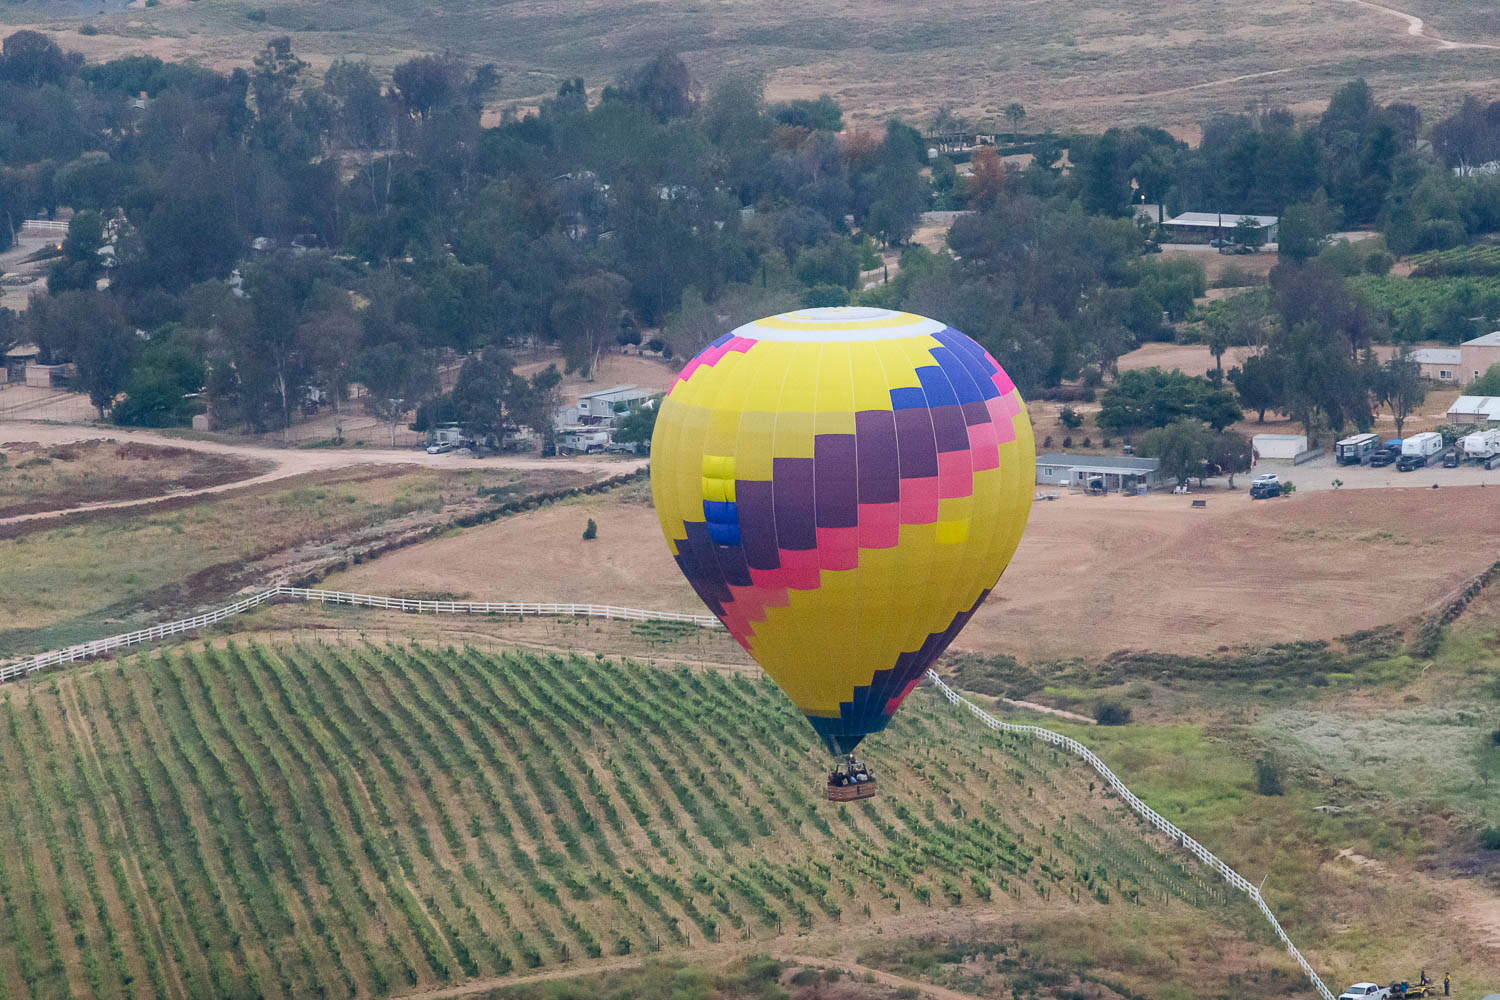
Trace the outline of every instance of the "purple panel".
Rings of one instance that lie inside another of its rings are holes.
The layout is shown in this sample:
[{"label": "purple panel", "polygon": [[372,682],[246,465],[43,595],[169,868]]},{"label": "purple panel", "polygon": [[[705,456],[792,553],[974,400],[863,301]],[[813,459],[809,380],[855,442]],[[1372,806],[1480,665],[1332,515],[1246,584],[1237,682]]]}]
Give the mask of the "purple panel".
[{"label": "purple panel", "polygon": [[779,548],[789,550],[811,550],[817,547],[814,500],[814,461],[807,458],[774,458],[773,463],[773,480],[776,537]]},{"label": "purple panel", "polygon": [[937,407],[931,410],[931,419],[939,452],[947,452],[965,450],[969,447],[968,435],[965,421],[960,407],[956,405]]},{"label": "purple panel", "polygon": [[725,583],[731,586],[747,587],[752,584],[746,557],[743,548],[738,545],[731,546],[719,545],[716,549],[717,562]]},{"label": "purple panel", "polygon": [[983,401],[966,403],[961,407],[967,427],[990,422],[990,417],[987,406]]},{"label": "purple panel", "polygon": [[881,410],[858,411],[855,416],[858,460],[858,503],[865,504],[893,503],[899,500],[899,469],[895,417],[893,411]]},{"label": "purple panel", "polygon": [[855,436],[851,434],[824,434],[815,436],[814,446],[816,521],[817,527],[830,528],[855,527],[858,520],[858,496],[854,486],[856,482],[856,447]]},{"label": "purple panel", "polygon": [[739,480],[736,483],[736,504],[742,540],[748,566],[760,570],[779,569],[780,561],[777,544],[772,482]]},{"label": "purple panel", "polygon": [[703,522],[685,522],[685,537],[677,542],[678,553],[676,560],[682,572],[700,598],[717,615],[722,613],[725,605],[732,597],[719,566],[716,548],[710,537],[707,525]]},{"label": "purple panel", "polygon": [[900,475],[902,479],[936,476],[938,472],[937,451],[929,409],[907,409],[895,411]]}]

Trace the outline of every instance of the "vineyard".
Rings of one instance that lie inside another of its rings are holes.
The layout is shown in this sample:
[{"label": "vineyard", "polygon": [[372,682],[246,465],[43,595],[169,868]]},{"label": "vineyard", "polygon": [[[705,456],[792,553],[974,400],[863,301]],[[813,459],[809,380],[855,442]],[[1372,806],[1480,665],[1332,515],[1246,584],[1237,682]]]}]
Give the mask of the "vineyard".
[{"label": "vineyard", "polygon": [[1093,787],[1092,774],[1057,750],[983,732],[924,690],[868,748],[882,769],[883,796],[850,808],[822,801],[808,726],[768,682],[710,672],[669,671],[608,660],[419,646],[236,645],[178,650],[68,672],[4,695],[0,748],[15,765],[0,802],[13,841],[0,857],[0,996],[340,996],[407,993],[440,984],[517,974],[588,958],[690,948],[708,941],[757,939],[914,910],[1068,899],[1085,906],[1224,905],[1222,888],[1152,847],[1135,820]]},{"label": "vineyard", "polygon": [[1455,344],[1476,334],[1475,317],[1500,317],[1500,273],[1475,276],[1453,277],[1400,277],[1361,275],[1349,279],[1350,285],[1368,299],[1391,328],[1397,342],[1410,343],[1426,340],[1438,340]]}]

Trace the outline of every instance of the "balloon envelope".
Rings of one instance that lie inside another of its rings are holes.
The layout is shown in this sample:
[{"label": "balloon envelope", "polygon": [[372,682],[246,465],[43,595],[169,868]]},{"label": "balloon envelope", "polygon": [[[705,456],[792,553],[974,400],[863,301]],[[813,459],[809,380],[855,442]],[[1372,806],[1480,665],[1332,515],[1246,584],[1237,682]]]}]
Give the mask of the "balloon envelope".
[{"label": "balloon envelope", "polygon": [[977,343],[942,323],[907,313],[854,307],[802,310],[753,322],[717,339],[686,365],[661,406],[652,441],[651,480],[656,511],[675,559],[697,594],[800,709],[834,754],[849,753],[867,733],[878,731],[986,598],[1012,556],[1028,517],[1035,479],[1033,438],[1026,410],[1010,378]]}]

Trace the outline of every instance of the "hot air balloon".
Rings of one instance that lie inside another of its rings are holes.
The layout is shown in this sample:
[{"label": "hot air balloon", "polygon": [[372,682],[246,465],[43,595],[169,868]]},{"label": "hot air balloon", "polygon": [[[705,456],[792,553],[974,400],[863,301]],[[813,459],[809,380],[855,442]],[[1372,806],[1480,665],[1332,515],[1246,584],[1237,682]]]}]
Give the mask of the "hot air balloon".
[{"label": "hot air balloon", "polygon": [[908,313],[861,307],[804,309],[749,323],[717,339],[687,363],[661,405],[652,442],[651,481],[656,512],[676,563],[702,600],[797,706],[835,757],[848,756],[849,766],[830,775],[830,798],[863,797],[875,788],[852,752],[866,735],[879,731],[996,585],[1018,543],[1029,512],[1034,482],[1034,444],[1027,412],[1011,380],[982,346],[943,323]]}]

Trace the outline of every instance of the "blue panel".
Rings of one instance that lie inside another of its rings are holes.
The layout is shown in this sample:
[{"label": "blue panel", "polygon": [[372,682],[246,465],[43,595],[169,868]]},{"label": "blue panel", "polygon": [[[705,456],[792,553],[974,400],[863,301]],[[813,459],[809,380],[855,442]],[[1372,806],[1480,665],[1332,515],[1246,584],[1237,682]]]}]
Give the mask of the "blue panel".
[{"label": "blue panel", "polygon": [[959,401],[947,375],[937,365],[917,368],[916,373],[927,398],[929,409],[947,405],[956,405]]},{"label": "blue panel", "polygon": [[703,505],[706,520],[711,523],[730,524],[737,524],[737,517],[736,504],[732,502],[712,501],[704,500]]},{"label": "blue panel", "polygon": [[[931,353],[947,377],[957,395],[958,401],[962,403],[983,401],[983,396],[980,388],[976,383],[973,375],[958,354],[946,348],[933,348]],[[992,388],[994,383],[989,382]]]},{"label": "blue panel", "polygon": [[739,546],[741,541],[740,529],[737,523],[726,524],[722,523],[710,522],[708,526],[709,535],[715,544],[721,546]]},{"label": "blue panel", "polygon": [[914,409],[926,409],[928,405],[927,398],[922,388],[916,387],[901,387],[890,390],[893,410]]},{"label": "blue panel", "polygon": [[718,347],[723,345],[733,338],[734,334],[731,332],[722,335],[713,341],[708,346],[709,348]]}]

